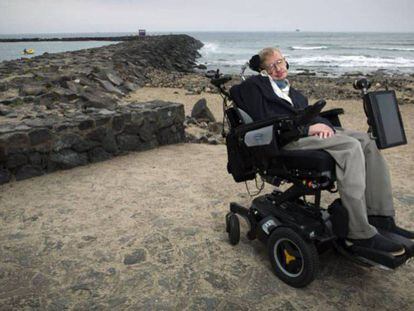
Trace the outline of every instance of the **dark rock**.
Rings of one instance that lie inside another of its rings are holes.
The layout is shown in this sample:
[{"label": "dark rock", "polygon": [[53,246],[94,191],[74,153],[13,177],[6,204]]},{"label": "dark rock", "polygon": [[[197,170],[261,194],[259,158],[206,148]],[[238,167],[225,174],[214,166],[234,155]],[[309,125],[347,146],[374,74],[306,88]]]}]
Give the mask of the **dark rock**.
[{"label": "dark rock", "polygon": [[143,141],[149,141],[153,139],[154,139],[154,130],[153,126],[150,122],[146,121],[145,121],[143,125],[140,128],[138,132],[140,137]]},{"label": "dark rock", "polygon": [[29,136],[30,142],[32,146],[43,143],[49,141],[52,137],[50,131],[47,129],[35,129],[37,130],[33,130],[28,134]]},{"label": "dark rock", "polygon": [[47,163],[47,156],[44,155],[38,152],[33,152],[28,155],[29,163],[35,166],[42,167],[44,167]]},{"label": "dark rock", "polygon": [[9,171],[5,169],[0,169],[0,185],[6,183],[10,181],[11,177],[11,175]]},{"label": "dark rock", "polygon": [[50,161],[55,164],[60,168],[63,169],[67,169],[72,168],[78,166],[87,164],[88,160],[86,154],[79,154],[69,149],[64,149],[60,151],[55,153],[52,153],[50,157]]},{"label": "dark rock", "polygon": [[161,129],[157,134],[157,139],[160,145],[171,144],[183,142],[185,141],[185,137],[184,128],[182,127],[177,128],[177,126],[171,126],[173,127]]},{"label": "dark rock", "polygon": [[2,104],[0,104],[0,116],[6,116],[10,114],[15,113],[15,111],[9,107]]},{"label": "dark rock", "polygon": [[221,134],[223,128],[223,124],[219,122],[210,122],[208,125],[208,130],[213,133],[216,134]]},{"label": "dark rock", "polygon": [[118,149],[116,139],[112,130],[107,128],[101,127],[96,129],[89,133],[88,132],[87,138],[101,143],[103,148],[108,152],[113,153],[117,153]]},{"label": "dark rock", "polygon": [[[77,135],[72,133],[68,133],[70,134],[66,134],[56,139],[52,147],[54,151],[59,151],[63,149],[67,149],[80,142],[81,140],[80,136]],[[82,152],[86,150],[76,150]]]},{"label": "dark rock", "polygon": [[115,109],[117,105],[114,99],[109,96],[105,93],[97,90],[91,91],[93,90],[88,90],[82,94],[80,97],[86,101],[82,103],[83,108],[85,109],[89,107],[100,108],[105,108],[111,110]]},{"label": "dark rock", "polygon": [[124,120],[123,116],[114,116],[112,120],[112,129],[118,132],[122,130],[124,126]]},{"label": "dark rock", "polygon": [[131,124],[126,125],[123,131],[123,133],[127,134],[136,135],[140,133],[141,127],[140,125],[133,123]]},{"label": "dark rock", "polygon": [[28,160],[26,155],[19,153],[13,153],[15,154],[10,154],[8,155],[8,159],[5,165],[6,165],[6,168],[11,169],[18,167],[22,165],[27,164]]},{"label": "dark rock", "polygon": [[112,84],[116,86],[120,86],[123,82],[123,80],[115,74],[113,73],[107,73],[106,76],[111,83],[112,81]]},{"label": "dark rock", "polygon": [[5,146],[3,145],[1,145],[1,140],[0,143],[0,161],[2,162],[7,160],[7,150]]},{"label": "dark rock", "polygon": [[20,106],[24,103],[23,98],[18,96],[18,97],[11,98],[2,100],[0,100],[0,103],[6,105],[14,107],[16,107]]},{"label": "dark rock", "polygon": [[110,153],[106,152],[104,148],[100,147],[98,147],[93,149],[88,152],[89,160],[89,161],[93,163],[110,159],[112,156]]},{"label": "dark rock", "polygon": [[111,82],[104,80],[102,80],[98,79],[99,82],[106,91],[119,95],[123,96],[124,94],[120,89],[114,86]]},{"label": "dark rock", "polygon": [[42,171],[40,167],[36,166],[29,165],[25,165],[18,169],[15,175],[15,177],[17,181],[33,177],[42,175]]},{"label": "dark rock", "polygon": [[5,134],[14,132],[14,126],[7,124],[1,124],[0,127],[0,134]]},{"label": "dark rock", "polygon": [[117,136],[117,142],[120,149],[120,150],[127,151],[138,150],[141,144],[140,138],[137,135],[121,134]]},{"label": "dark rock", "polygon": [[146,260],[146,253],[144,249],[137,249],[131,254],[126,255],[123,262],[124,262],[125,265],[131,265],[143,262]]},{"label": "dark rock", "polygon": [[7,140],[7,144],[9,148],[14,147],[16,147],[25,146],[29,144],[29,138],[27,134],[21,133],[16,133],[10,135]]},{"label": "dark rock", "polygon": [[81,130],[85,130],[93,128],[95,125],[95,123],[93,119],[86,119],[88,120],[83,120],[79,122],[78,128]]},{"label": "dark rock", "polygon": [[84,140],[80,140],[77,142],[73,143],[72,148],[74,150],[77,152],[84,152],[89,150],[100,145],[100,143],[96,141],[86,139]]},{"label": "dark rock", "polygon": [[53,109],[54,106],[55,108],[55,103],[59,102],[61,98],[60,98],[59,94],[52,92],[50,92],[43,95],[35,97],[35,104],[45,106],[49,109]]},{"label": "dark rock", "polygon": [[95,125],[96,127],[100,127],[107,124],[111,121],[112,118],[108,116],[109,117],[105,117],[97,116],[95,119],[94,117],[95,121]]},{"label": "dark rock", "polygon": [[60,101],[65,101],[65,102],[69,100],[70,101],[75,99],[78,98],[77,92],[74,92],[68,89],[59,87],[57,87],[52,90],[52,94],[59,98]]},{"label": "dark rock", "polygon": [[64,87],[65,87],[75,93],[78,93],[79,89],[77,84],[75,82],[71,81],[67,81],[64,83]]},{"label": "dark rock", "polygon": [[207,106],[207,100],[203,98],[198,101],[197,102],[194,106],[191,113],[191,117],[196,118],[194,119],[201,120],[210,122],[214,122],[216,121],[214,116],[210,110]]}]

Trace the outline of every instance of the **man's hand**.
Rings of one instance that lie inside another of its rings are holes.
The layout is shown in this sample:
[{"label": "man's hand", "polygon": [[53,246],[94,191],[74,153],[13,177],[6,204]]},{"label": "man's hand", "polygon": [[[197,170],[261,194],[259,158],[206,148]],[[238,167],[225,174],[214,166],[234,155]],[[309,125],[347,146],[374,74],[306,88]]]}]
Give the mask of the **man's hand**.
[{"label": "man's hand", "polygon": [[318,124],[311,125],[309,128],[308,135],[311,136],[318,136],[321,138],[328,138],[333,136],[334,134],[334,132],[331,127],[328,126],[322,123],[316,123]]}]

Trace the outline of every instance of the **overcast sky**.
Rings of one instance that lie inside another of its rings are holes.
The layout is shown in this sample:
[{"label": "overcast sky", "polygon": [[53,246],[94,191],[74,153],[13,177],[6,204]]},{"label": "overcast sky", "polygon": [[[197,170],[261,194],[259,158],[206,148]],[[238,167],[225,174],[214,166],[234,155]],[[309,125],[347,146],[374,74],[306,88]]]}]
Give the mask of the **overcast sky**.
[{"label": "overcast sky", "polygon": [[0,34],[30,33],[95,32],[131,32],[141,28],[152,31],[291,31],[298,28],[304,31],[367,31],[390,32],[414,32],[414,0],[287,0],[283,1],[269,0],[127,0],[0,0]]}]

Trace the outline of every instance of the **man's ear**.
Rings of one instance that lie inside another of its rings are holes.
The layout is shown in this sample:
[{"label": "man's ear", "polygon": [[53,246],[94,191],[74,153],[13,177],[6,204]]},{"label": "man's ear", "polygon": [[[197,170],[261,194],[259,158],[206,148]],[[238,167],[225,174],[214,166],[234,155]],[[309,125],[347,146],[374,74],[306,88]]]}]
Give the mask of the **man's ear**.
[{"label": "man's ear", "polygon": [[285,58],[286,68],[287,69],[289,69],[289,64]]}]

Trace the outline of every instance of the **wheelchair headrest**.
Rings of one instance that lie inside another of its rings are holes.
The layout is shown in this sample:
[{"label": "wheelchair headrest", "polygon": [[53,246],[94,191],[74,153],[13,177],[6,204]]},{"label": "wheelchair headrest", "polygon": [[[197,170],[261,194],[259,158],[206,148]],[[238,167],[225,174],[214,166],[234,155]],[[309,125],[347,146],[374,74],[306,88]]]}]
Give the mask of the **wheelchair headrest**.
[{"label": "wheelchair headrest", "polygon": [[254,55],[253,55],[249,61],[249,68],[254,71],[259,72],[261,71],[260,66],[260,58],[258,54]]}]

